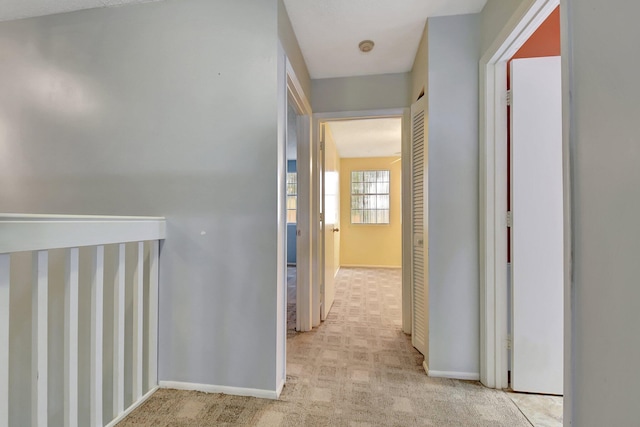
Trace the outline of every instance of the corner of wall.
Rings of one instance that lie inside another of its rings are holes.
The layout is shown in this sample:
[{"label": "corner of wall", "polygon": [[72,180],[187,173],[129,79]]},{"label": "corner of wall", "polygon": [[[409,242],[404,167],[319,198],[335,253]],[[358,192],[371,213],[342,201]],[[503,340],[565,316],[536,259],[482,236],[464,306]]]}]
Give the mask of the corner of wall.
[{"label": "corner of wall", "polygon": [[311,79],[309,71],[298,41],[283,0],[278,0],[278,36],[288,58],[301,85],[307,99],[310,103],[312,102]]},{"label": "corner of wall", "polygon": [[407,105],[410,105],[416,102],[423,88],[426,94],[428,79],[428,19],[425,24],[420,42],[417,50],[412,69],[410,73],[411,84],[410,97]]}]

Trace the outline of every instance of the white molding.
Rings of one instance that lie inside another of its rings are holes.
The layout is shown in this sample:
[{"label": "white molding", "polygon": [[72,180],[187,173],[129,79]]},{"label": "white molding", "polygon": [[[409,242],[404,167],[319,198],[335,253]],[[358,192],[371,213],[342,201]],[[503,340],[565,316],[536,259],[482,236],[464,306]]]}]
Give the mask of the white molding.
[{"label": "white molding", "polygon": [[285,380],[283,378],[280,382],[276,391],[276,399],[280,399],[279,398],[284,388],[285,384]]},{"label": "white molding", "polygon": [[480,373],[472,372],[443,371],[438,371],[430,370],[425,360],[423,363],[423,367],[427,375],[428,376],[434,378],[444,378],[461,380],[480,381]]},{"label": "white molding", "polygon": [[317,119],[321,122],[331,121],[348,120],[371,118],[402,118],[405,112],[405,108],[396,108],[392,109],[362,110],[335,112],[314,113],[313,116],[314,120]]},{"label": "white molding", "polygon": [[194,383],[174,381],[160,381],[159,385],[160,388],[181,390],[196,391],[207,393],[220,393],[239,396],[244,396],[268,399],[276,400],[279,396],[278,390],[269,390],[245,388]]},{"label": "white molding", "polygon": [[340,268],[372,268],[393,269],[402,269],[402,266],[379,265],[374,265],[354,264],[341,264]]},{"label": "white molding", "polygon": [[0,234],[3,238],[0,242],[0,253],[6,253],[101,245],[130,242],[165,239],[166,235],[166,223],[163,218],[143,219],[123,219],[119,218],[87,219],[88,217],[50,219],[9,217],[0,215]]},{"label": "white molding", "polygon": [[506,99],[506,63],[559,4],[559,0],[525,0],[513,15],[487,52],[482,57],[479,65],[480,87],[479,98],[480,112],[479,205],[480,239],[479,249],[480,261],[480,380],[486,386],[492,388],[506,388],[508,384],[508,354],[506,345],[507,331],[507,237],[506,227],[507,171],[505,166],[507,134]]},{"label": "white molding", "polygon": [[[313,279],[312,264],[312,244],[313,238],[311,226],[313,220],[311,216],[313,203],[312,172],[311,163],[313,159],[313,153],[311,133],[311,123],[312,107],[299,79],[296,74],[294,69],[285,52],[286,72],[286,88],[288,96],[299,115],[297,123],[297,153],[298,175],[298,221],[296,225],[296,232],[301,234],[297,236],[296,255],[297,294],[296,307],[297,316],[295,328],[299,331],[310,331],[312,327],[312,312],[311,291]],[[302,192],[302,187],[308,191]]]},{"label": "white molding", "polygon": [[158,385],[150,390],[136,402],[130,406],[123,412],[106,425],[105,427],[114,427],[123,420],[136,409],[148,400],[159,388]]},{"label": "white molding", "polygon": [[479,381],[480,377],[480,373],[468,372],[444,371],[438,371],[430,370],[428,372],[428,376],[434,378],[444,378],[462,380]]},{"label": "white molding", "polygon": [[306,95],[291,63],[285,53],[286,61],[287,89],[289,94],[293,98],[297,111],[301,115],[312,115],[312,107]]}]

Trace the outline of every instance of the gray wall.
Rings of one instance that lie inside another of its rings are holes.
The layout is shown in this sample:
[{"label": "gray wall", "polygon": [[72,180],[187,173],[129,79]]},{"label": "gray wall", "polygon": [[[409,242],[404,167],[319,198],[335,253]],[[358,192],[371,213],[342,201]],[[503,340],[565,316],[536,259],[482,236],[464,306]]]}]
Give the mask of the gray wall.
[{"label": "gray wall", "polygon": [[430,350],[428,366],[430,370],[470,373],[479,373],[479,300],[478,257],[478,105],[479,14],[432,18],[428,22],[428,50],[429,170],[429,300]]},{"label": "gray wall", "polygon": [[496,39],[514,13],[526,0],[488,0],[480,15],[482,28],[480,36],[481,43],[480,50],[481,54],[485,53]]},{"label": "gray wall", "polygon": [[276,389],[276,265],[277,175],[276,134],[277,90],[277,1],[172,0],[156,3],[94,10],[0,23],[0,94],[0,127],[2,134],[0,165],[0,212],[144,215],[165,215],[168,221],[167,239],[162,249],[160,295],[160,379],[270,390]]},{"label": "gray wall", "polygon": [[354,111],[397,108],[403,108],[409,105],[411,86],[411,73],[400,73],[398,74],[391,74],[349,77],[312,80],[312,108],[314,113],[327,112]]},{"label": "gray wall", "polygon": [[427,21],[421,38],[411,72],[411,85],[410,104],[416,103],[422,91],[426,94],[428,87],[428,21]]},{"label": "gray wall", "polygon": [[278,36],[297,77],[308,100],[311,102],[311,78],[305,61],[287,12],[283,0],[278,0]]},{"label": "gray wall", "polygon": [[570,37],[571,51],[565,36],[562,54],[568,53],[572,82],[570,141],[571,147],[573,262],[573,317],[572,321],[573,397],[571,402],[574,426],[636,426],[640,417],[640,371],[637,366],[640,355],[640,291],[639,280],[640,228],[638,224],[640,209],[640,144],[638,128],[640,89],[637,73],[640,61],[637,54],[640,31],[637,21],[640,11],[640,3],[617,0],[604,3],[596,0],[563,1],[563,35]]}]

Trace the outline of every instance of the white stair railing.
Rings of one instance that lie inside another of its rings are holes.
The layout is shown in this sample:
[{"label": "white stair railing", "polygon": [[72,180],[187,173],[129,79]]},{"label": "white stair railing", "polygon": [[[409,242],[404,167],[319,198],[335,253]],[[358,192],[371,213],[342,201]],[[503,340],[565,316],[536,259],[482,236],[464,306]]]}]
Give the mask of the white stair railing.
[{"label": "white stair railing", "polygon": [[[31,425],[35,427],[47,426],[49,417],[48,402],[48,364],[49,250],[65,248],[64,309],[64,383],[63,395],[65,427],[77,427],[79,414],[79,383],[78,358],[80,351],[89,351],[91,363],[89,379],[90,401],[89,422],[92,427],[103,427],[103,389],[103,358],[104,286],[113,286],[113,338],[113,412],[109,417],[111,426],[138,405],[157,388],[158,292],[158,274],[160,241],[166,239],[166,219],[159,217],[131,217],[0,214],[0,426],[9,426],[10,372],[10,325],[11,253],[32,251],[32,275]],[[132,343],[131,355],[125,354],[125,245],[136,241],[135,265],[133,278]],[[79,348],[79,288],[89,285],[91,294],[91,328],[90,349]],[[104,284],[105,268],[104,246],[116,243],[115,282]],[[80,247],[91,247],[91,260],[90,270],[91,283],[80,283]],[[133,373],[132,386],[133,403],[125,409],[125,360],[130,357]],[[144,243],[150,241],[148,302],[148,312],[144,313]],[[144,342],[143,321],[148,318],[148,351],[146,361],[143,354]],[[143,384],[143,369],[147,370],[148,384]]]}]

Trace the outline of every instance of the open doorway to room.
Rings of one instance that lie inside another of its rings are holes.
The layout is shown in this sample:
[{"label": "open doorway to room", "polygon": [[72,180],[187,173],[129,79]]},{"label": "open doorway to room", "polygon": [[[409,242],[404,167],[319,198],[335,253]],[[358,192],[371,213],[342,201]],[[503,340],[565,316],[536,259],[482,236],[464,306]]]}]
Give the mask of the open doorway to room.
[{"label": "open doorway to room", "polygon": [[[531,372],[512,372],[510,378],[511,388],[521,391],[562,395],[562,160],[560,38],[559,6],[541,25],[507,64],[507,86],[511,96],[507,107],[508,123],[507,167],[508,171],[507,192],[508,211],[519,217],[518,227],[513,224],[508,229],[508,262],[510,266],[510,283],[509,316],[516,324],[511,323],[509,333],[514,339],[525,339],[516,327],[527,328],[528,318],[516,309],[524,312],[539,293],[543,300],[549,321],[557,325],[546,329],[544,344],[550,344],[551,334],[555,342],[548,346],[554,353],[541,368]],[[515,342],[511,350],[511,361],[522,359]],[[513,292],[515,279],[521,290],[528,293]],[[549,259],[531,253],[531,248],[535,252],[544,252]],[[535,293],[528,292],[528,287],[536,287]],[[530,232],[540,237],[522,235]],[[544,378],[543,370],[548,371],[548,378]],[[553,283],[549,289],[543,289],[548,283]],[[534,247],[539,238],[541,247]],[[536,204],[545,207],[541,210],[536,208]],[[541,307],[531,309],[540,312]],[[545,268],[539,268],[541,262]]]},{"label": "open doorway to room", "polygon": [[402,325],[402,168],[402,117],[363,117],[326,119],[320,123],[321,147],[320,183],[322,228],[322,285],[320,302],[321,320],[326,320],[331,316],[359,324],[384,325],[400,329]]},{"label": "open doorway to room", "polygon": [[[507,63],[508,106],[507,185],[507,203],[511,218],[508,230],[508,334],[510,338],[509,371],[509,386],[515,393],[509,395],[529,418],[546,418],[544,425],[562,425],[563,368],[563,206],[562,157],[562,104],[560,42],[560,12],[558,6]],[[540,394],[555,395],[556,397],[539,396]]]},{"label": "open doorway to room", "polygon": [[482,110],[481,161],[483,202],[480,214],[484,229],[481,261],[482,269],[482,325],[481,380],[487,386],[514,390],[509,396],[534,425],[561,426],[563,421],[562,393],[567,393],[564,384],[566,355],[564,281],[568,266],[564,246],[567,196],[564,186],[561,65],[560,50],[560,12],[557,0],[535,0],[517,12],[508,26],[511,30],[500,45],[481,59]]},{"label": "open doorway to room", "polygon": [[285,211],[286,223],[286,314],[287,318],[286,325],[288,331],[310,331],[312,327],[311,314],[312,253],[313,230],[311,228],[312,198],[311,176],[312,172],[311,157],[310,107],[296,83],[293,71],[288,69],[286,128],[286,196]]},{"label": "open doorway to room", "polygon": [[286,255],[287,269],[287,330],[296,330],[297,320],[297,236],[297,197],[298,193],[297,178],[297,119],[298,115],[293,102],[289,99],[287,105],[287,122],[286,145],[287,168],[286,183],[286,237],[287,251]]}]

